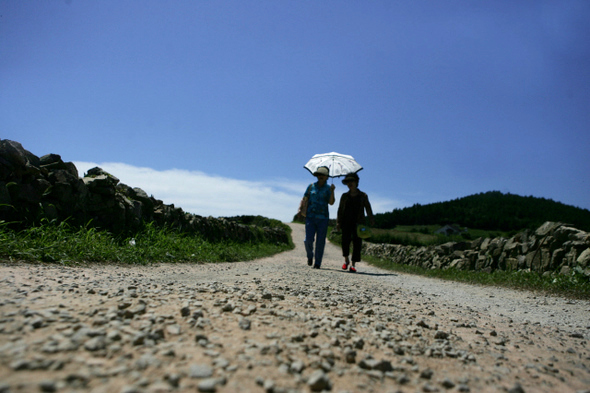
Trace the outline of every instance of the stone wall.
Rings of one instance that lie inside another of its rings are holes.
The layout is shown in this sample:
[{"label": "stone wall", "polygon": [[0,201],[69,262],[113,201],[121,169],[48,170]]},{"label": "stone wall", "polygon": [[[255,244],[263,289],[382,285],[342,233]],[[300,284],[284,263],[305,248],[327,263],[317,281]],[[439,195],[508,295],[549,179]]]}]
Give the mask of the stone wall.
[{"label": "stone wall", "polygon": [[532,271],[547,274],[553,273],[568,274],[575,270],[590,277],[590,233],[579,230],[563,223],[547,222],[534,231],[524,231],[511,238],[480,238],[473,241],[451,242],[440,245],[425,247],[364,243],[363,250],[365,254],[389,260],[396,263],[418,266],[427,269],[447,269],[451,268],[489,272],[497,270],[516,271]]},{"label": "stone wall", "polygon": [[23,148],[20,143],[8,140],[0,140],[0,219],[17,228],[23,228],[40,223],[44,219],[62,221],[66,220],[73,225],[89,225],[118,234],[133,233],[146,223],[170,227],[184,232],[197,233],[211,241],[230,240],[241,242],[263,242],[288,243],[290,239],[285,229],[274,226],[243,225],[239,217],[229,219],[205,217],[187,213],[173,205],[167,205],[151,196],[141,189],[128,186],[119,182],[117,178],[99,168],[93,168],[81,179],[74,164],[70,162],[64,162],[58,154],[51,154],[38,157]]}]

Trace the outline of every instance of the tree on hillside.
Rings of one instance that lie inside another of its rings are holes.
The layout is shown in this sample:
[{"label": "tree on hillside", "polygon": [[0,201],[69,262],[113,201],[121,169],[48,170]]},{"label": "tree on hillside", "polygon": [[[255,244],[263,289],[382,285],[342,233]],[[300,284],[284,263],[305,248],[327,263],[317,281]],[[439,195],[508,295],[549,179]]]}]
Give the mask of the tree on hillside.
[{"label": "tree on hillside", "polygon": [[525,197],[508,193],[504,194],[498,191],[485,192],[445,202],[439,202],[426,205],[417,204],[403,209],[395,209],[391,212],[375,215],[376,226],[380,228],[393,228],[397,225],[435,225],[458,224],[465,227],[477,229],[509,231],[525,229],[535,229],[546,221],[558,221],[567,223],[583,230],[590,231],[590,211],[558,202],[548,199],[529,196]]}]

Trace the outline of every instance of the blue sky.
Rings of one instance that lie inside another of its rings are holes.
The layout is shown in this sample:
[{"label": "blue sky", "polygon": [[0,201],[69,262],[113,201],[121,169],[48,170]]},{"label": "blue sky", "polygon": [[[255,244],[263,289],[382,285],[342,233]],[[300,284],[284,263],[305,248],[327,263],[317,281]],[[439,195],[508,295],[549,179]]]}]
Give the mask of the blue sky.
[{"label": "blue sky", "polygon": [[[313,154],[334,151],[354,156],[362,166],[360,188],[368,193],[376,213],[408,206],[444,201],[491,190],[545,198],[590,209],[590,2],[585,0],[525,1],[269,1],[176,1],[0,0],[0,138],[15,140],[37,156],[54,152],[77,164],[81,174],[97,164],[129,184],[194,214],[220,216],[257,214],[289,221],[307,184],[315,179],[302,167]],[[347,188],[336,178],[337,196]]]}]

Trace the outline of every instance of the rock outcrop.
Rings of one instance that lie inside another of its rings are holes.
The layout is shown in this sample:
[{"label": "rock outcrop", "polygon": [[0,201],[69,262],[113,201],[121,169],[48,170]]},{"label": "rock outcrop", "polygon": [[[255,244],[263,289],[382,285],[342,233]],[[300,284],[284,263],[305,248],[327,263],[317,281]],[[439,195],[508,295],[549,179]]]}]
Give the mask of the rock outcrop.
[{"label": "rock outcrop", "polygon": [[8,140],[0,140],[0,219],[17,228],[21,228],[37,224],[43,220],[66,221],[73,225],[89,225],[119,234],[132,233],[148,222],[160,226],[166,226],[189,233],[197,233],[209,240],[214,241],[229,239],[240,242],[257,242],[261,241],[281,243],[289,243],[289,236],[285,229],[274,226],[243,225],[241,217],[226,219],[200,216],[184,212],[181,208],[165,204],[139,188],[134,188],[121,183],[116,177],[98,168],[93,168],[81,178],[75,165],[70,162],[64,162],[58,154],[49,154],[39,157],[24,149],[20,143]]},{"label": "rock outcrop", "polygon": [[441,245],[424,247],[363,243],[363,250],[365,254],[389,260],[396,263],[418,266],[427,269],[446,269],[471,270],[489,272],[497,270],[514,271],[533,271],[542,274],[558,273],[568,274],[575,270],[590,277],[590,233],[574,228],[567,224],[558,222],[547,222],[534,231],[524,231],[511,238],[479,238],[473,241],[449,242]]}]

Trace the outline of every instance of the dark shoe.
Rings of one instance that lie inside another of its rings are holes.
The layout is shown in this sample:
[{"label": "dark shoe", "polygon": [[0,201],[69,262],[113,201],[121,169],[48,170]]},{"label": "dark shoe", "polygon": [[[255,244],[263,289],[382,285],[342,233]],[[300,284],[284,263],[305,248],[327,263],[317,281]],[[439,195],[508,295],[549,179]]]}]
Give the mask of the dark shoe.
[{"label": "dark shoe", "polygon": [[351,266],[349,269],[350,272],[355,273],[358,271],[354,268],[356,267]]},{"label": "dark shoe", "polygon": [[312,266],[312,262],[313,264],[312,260],[308,260],[307,264],[309,265],[307,266]]},{"label": "dark shoe", "polygon": [[320,266],[316,265],[314,265],[313,268],[316,269],[320,269]]}]

